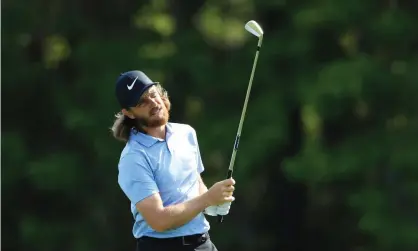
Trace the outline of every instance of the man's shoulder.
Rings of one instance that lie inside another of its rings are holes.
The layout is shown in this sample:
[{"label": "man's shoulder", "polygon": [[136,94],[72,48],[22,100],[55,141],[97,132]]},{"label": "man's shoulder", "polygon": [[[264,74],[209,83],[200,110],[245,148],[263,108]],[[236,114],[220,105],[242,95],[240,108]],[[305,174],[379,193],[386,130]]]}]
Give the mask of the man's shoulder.
[{"label": "man's shoulder", "polygon": [[137,142],[133,140],[129,140],[131,141],[128,141],[122,150],[120,156],[120,160],[125,159],[129,159],[142,158],[146,156],[146,152],[145,147],[144,147],[140,144]]},{"label": "man's shoulder", "polygon": [[195,133],[195,129],[190,125],[189,124],[181,123],[169,122],[170,127],[171,125],[171,130],[174,132],[188,132]]}]

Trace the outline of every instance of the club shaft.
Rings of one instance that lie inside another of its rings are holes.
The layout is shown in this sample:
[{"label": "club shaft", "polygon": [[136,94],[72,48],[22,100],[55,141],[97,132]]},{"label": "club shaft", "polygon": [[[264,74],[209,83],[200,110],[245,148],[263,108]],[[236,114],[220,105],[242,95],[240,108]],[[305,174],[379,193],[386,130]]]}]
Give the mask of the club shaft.
[{"label": "club shaft", "polygon": [[244,103],[238,128],[237,134],[235,140],[232,154],[228,170],[229,170],[228,174],[228,178],[232,177],[232,174],[234,166],[236,156],[239,145],[239,141],[241,136],[242,129],[246,114],[247,107],[251,91],[253,79],[258,59],[259,51],[260,47],[257,47],[257,50],[253,64],[249,83]]},{"label": "club shaft", "polygon": [[[238,129],[235,140],[232,155],[230,161],[229,167],[228,169],[227,178],[231,178],[232,176],[235,160],[239,145],[239,141],[241,136],[242,129],[245,118],[247,107],[250,95],[255,71],[261,46],[261,38],[258,44],[257,49],[254,60],[250,77],[249,84],[247,88],[247,91],[243,107],[239,124]],[[222,222],[223,220],[223,216],[219,216],[217,221]]]}]

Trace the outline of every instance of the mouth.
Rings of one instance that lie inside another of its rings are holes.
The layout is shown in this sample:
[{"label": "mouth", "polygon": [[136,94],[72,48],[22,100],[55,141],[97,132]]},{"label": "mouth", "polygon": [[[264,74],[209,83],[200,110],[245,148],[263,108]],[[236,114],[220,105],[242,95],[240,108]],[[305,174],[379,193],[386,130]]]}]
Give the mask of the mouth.
[{"label": "mouth", "polygon": [[157,114],[161,111],[161,108],[157,107],[153,108],[152,108],[150,112],[150,115],[153,116]]}]

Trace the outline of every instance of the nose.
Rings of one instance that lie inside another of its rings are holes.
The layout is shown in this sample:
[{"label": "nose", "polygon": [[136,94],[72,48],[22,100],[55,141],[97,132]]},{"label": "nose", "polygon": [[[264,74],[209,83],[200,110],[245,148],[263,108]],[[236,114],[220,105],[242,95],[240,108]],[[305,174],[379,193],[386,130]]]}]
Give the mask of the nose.
[{"label": "nose", "polygon": [[153,107],[157,106],[158,102],[157,102],[156,98],[148,97],[144,100],[146,105],[151,105],[149,106]]},{"label": "nose", "polygon": [[150,105],[151,103],[153,107],[157,106],[158,103],[156,98],[150,98]]}]

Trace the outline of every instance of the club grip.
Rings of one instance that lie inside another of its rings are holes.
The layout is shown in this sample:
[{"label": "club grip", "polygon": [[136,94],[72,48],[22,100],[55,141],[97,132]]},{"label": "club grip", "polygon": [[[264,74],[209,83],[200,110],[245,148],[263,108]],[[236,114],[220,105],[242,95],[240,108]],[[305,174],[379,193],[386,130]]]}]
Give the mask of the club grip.
[{"label": "club grip", "polygon": [[227,177],[226,178],[228,179],[232,177],[233,170],[232,172],[232,170],[228,170]]},{"label": "club grip", "polygon": [[[227,179],[231,178],[232,176],[233,171],[232,170],[228,170],[227,177]],[[218,215],[218,222],[221,223],[223,222],[223,216],[222,215]]]}]

